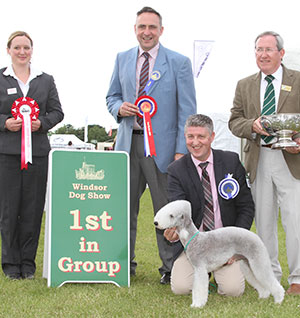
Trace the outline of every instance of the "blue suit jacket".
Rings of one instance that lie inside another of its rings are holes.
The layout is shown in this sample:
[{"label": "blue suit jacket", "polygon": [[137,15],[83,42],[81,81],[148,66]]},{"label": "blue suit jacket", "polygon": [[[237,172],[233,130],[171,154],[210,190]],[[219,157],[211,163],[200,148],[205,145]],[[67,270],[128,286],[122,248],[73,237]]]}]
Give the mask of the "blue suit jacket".
[{"label": "blue suit jacket", "polygon": [[[196,113],[196,101],[194,83],[192,69],[190,60],[186,57],[180,54],[165,48],[160,44],[158,55],[154,66],[153,71],[159,71],[161,75],[160,79],[155,82],[147,93],[156,100],[158,107],[156,114],[151,118],[157,156],[154,159],[158,167],[162,172],[166,173],[168,164],[174,160],[175,153],[187,153],[184,136],[184,128],[185,122],[188,116]],[[119,124],[116,144],[115,149],[130,153],[134,117],[118,117],[118,111],[123,102],[135,103],[137,98],[136,93],[136,68],[138,53],[138,46],[125,52],[119,53],[117,56],[109,90],[106,98],[108,110]]]}]

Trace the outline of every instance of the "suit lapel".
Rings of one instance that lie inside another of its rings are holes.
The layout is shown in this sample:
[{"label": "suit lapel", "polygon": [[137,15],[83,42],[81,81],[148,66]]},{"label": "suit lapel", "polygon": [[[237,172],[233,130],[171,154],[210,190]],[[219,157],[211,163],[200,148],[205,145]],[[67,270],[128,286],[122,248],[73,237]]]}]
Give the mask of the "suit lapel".
[{"label": "suit lapel", "polygon": [[17,80],[14,78],[10,76],[3,76],[7,78],[7,80],[11,86],[11,87],[8,88],[16,88],[17,90],[17,94],[15,95],[17,95],[16,99],[20,97],[23,97],[23,94],[21,90]]},{"label": "suit lapel", "polygon": [[251,100],[253,97],[254,105],[250,105],[250,107],[254,107],[256,114],[256,115],[258,118],[261,114],[260,94],[260,86],[261,74],[260,72],[255,76],[253,78],[253,84],[250,92]]},{"label": "suit lapel", "polygon": [[[218,191],[218,186],[222,179],[223,180],[225,178],[222,161],[220,157],[216,151],[212,150],[213,152],[214,167],[215,179],[217,191]],[[221,211],[222,211],[223,201],[222,201],[220,196],[218,192],[218,199],[220,210]],[[229,170],[228,173],[230,172]],[[222,212],[221,213],[222,215]]]},{"label": "suit lapel", "polygon": [[32,98],[33,95],[34,97],[34,93],[38,88],[39,81],[35,80],[37,79],[37,77],[35,78],[34,79],[30,81],[29,88],[27,95],[27,96]]},{"label": "suit lapel", "polygon": [[132,85],[132,89],[136,92],[136,69],[138,54],[139,48],[137,47],[133,49],[132,52],[129,57],[127,63],[128,61],[128,66],[126,69],[128,73],[128,77],[131,85]]},{"label": "suit lapel", "polygon": [[222,167],[222,161],[218,155],[218,153],[213,150],[212,149],[213,153],[214,167],[215,178],[216,186],[217,188],[221,180],[225,178],[225,176]]},{"label": "suit lapel", "polygon": [[155,81],[148,91],[148,95],[151,95],[151,93],[160,82],[165,74],[167,70],[167,65],[165,48],[160,44],[158,54],[152,72],[157,71],[160,73],[160,79]]},{"label": "suit lapel", "polygon": [[[290,86],[293,90],[292,86],[293,82],[293,74],[291,73],[283,66],[283,72],[282,85]],[[286,90],[282,90],[280,87],[280,91],[279,98],[277,108],[277,113],[279,113],[284,104],[285,101],[288,96],[289,96],[290,92]]]},{"label": "suit lapel", "polygon": [[187,164],[187,171],[193,184],[199,197],[200,202],[204,202],[204,193],[202,184],[197,170],[191,158],[191,154],[187,154],[186,156]]}]

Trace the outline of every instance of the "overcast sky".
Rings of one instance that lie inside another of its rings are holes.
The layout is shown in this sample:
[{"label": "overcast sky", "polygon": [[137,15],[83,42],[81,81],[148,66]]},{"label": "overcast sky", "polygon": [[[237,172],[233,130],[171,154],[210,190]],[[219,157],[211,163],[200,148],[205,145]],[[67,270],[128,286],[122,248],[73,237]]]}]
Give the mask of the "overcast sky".
[{"label": "overcast sky", "polygon": [[[198,113],[229,112],[232,102],[237,81],[257,71],[254,56],[254,40],[258,33],[268,30],[273,30],[281,34],[285,41],[285,47],[288,52],[300,49],[298,0],[274,1],[251,0],[247,1],[237,0],[188,0],[184,1],[174,0],[112,0],[108,1],[98,0],[53,0],[49,1],[35,0],[20,1],[20,0],[1,2],[0,37],[0,66],[5,67],[10,61],[6,52],[7,39],[11,33],[17,30],[23,30],[29,33],[34,42],[33,64],[41,70],[54,76],[65,115],[64,124],[71,124],[76,127],[83,127],[87,117],[89,124],[98,124],[108,129],[118,127],[106,108],[105,98],[117,53],[137,45],[134,29],[136,14],[143,6],[150,6],[159,11],[163,18],[164,32],[160,39],[162,44],[189,57],[193,62],[193,40],[215,40],[212,52],[195,83],[197,94]],[[218,94],[214,93],[217,86]]]}]

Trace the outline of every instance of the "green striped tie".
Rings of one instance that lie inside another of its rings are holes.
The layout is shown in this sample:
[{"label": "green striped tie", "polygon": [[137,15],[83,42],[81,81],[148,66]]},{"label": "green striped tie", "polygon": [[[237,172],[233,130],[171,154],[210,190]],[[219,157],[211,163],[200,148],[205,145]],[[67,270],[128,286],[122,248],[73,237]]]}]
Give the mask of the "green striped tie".
[{"label": "green striped tie", "polygon": [[[272,83],[272,82],[274,79],[275,78],[271,75],[267,75],[265,78],[265,79],[268,83],[268,85],[267,85],[264,97],[263,108],[261,114],[262,115],[271,115],[275,113],[275,94],[274,87]],[[267,143],[268,143],[275,137],[271,136],[267,136],[261,135],[262,140],[266,141],[264,142]]]}]

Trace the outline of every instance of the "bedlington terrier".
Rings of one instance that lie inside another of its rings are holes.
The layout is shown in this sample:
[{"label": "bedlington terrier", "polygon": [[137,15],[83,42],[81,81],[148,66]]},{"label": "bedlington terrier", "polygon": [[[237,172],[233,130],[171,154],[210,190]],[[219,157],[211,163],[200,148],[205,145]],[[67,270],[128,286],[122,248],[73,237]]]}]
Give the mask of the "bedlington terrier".
[{"label": "bedlington terrier", "polygon": [[269,258],[268,253],[261,239],[254,233],[245,229],[237,227],[226,227],[207,232],[199,232],[191,219],[191,204],[183,199],[169,203],[159,210],[154,219],[154,225],[159,229],[163,229],[175,227],[188,258],[194,269],[194,279],[192,293],[192,307],[202,307],[206,304],[208,296],[208,283],[209,285],[208,273],[216,270],[226,264],[229,259],[234,256],[238,259],[241,259],[241,269],[248,283],[254,287],[258,292],[260,298],[267,298],[272,293],[275,303],[280,303],[283,301],[285,292],[283,288],[274,276]]}]

